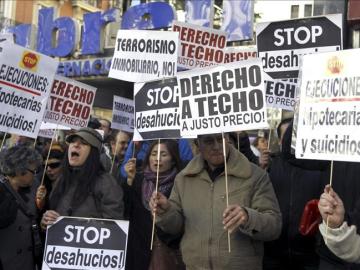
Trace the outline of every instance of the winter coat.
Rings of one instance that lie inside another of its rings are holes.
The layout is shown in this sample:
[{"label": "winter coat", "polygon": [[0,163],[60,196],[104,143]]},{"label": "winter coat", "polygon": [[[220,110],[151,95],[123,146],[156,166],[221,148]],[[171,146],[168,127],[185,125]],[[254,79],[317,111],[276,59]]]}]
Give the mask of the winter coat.
[{"label": "winter coat", "polygon": [[[144,207],[142,199],[142,184],[144,180],[144,177],[142,173],[137,173],[132,186],[124,185],[124,194],[127,212],[129,213],[129,220],[130,224],[129,229],[129,233],[127,249],[126,269],[131,270],[148,270],[150,265],[151,255],[150,244],[151,246],[152,220],[152,216],[150,211]],[[155,230],[155,235],[166,241],[169,246],[176,245],[174,248],[178,249],[179,237],[169,235],[164,233],[156,227]]]},{"label": "winter coat", "polygon": [[212,181],[207,171],[204,159],[200,156],[195,157],[184,170],[177,175],[170,199],[170,207],[167,212],[157,217],[157,225],[166,232],[175,234],[184,229],[184,233],[181,243],[181,250],[187,269],[224,269],[228,270],[235,269],[262,269],[263,241],[269,241],[277,238],[281,230],[281,216],[277,200],[267,173],[257,166],[249,162],[247,158],[230,145],[230,151],[227,163],[229,200],[229,204],[237,204],[245,208],[248,214],[248,222],[230,235],[231,254],[228,250],[228,234],[223,227],[223,213],[226,207],[225,186],[225,177],[224,172]]},{"label": "winter coat", "polygon": [[282,231],[279,239],[265,243],[265,251],[264,266],[273,264],[284,265],[288,262],[290,263],[299,261],[305,265],[311,265],[316,266],[318,263],[318,256],[316,253],[316,248],[317,240],[315,235],[309,236],[304,236],[300,234],[299,227],[300,222],[304,208],[307,202],[313,199],[318,199],[323,191],[325,183],[325,172],[320,170],[309,170],[298,167],[283,155],[279,154],[272,159],[269,175],[275,191],[278,200],[282,215]]},{"label": "winter coat", "polygon": [[[103,173],[96,179],[95,190],[94,194],[89,194],[83,203],[75,209],[70,205],[76,188],[76,181],[62,197],[54,210],[58,212],[62,216],[69,216],[93,218],[123,219],[124,208],[123,199],[123,192],[121,187],[109,173]],[[56,183],[59,184],[60,180]]]},{"label": "winter coat", "polygon": [[[21,211],[13,197],[0,181],[0,257],[0,261],[4,270],[35,270],[35,264],[33,254],[33,245],[31,229],[31,219]],[[28,206],[28,210],[36,216],[35,196],[36,188],[34,184],[33,187],[19,190],[20,197],[22,197]]]}]

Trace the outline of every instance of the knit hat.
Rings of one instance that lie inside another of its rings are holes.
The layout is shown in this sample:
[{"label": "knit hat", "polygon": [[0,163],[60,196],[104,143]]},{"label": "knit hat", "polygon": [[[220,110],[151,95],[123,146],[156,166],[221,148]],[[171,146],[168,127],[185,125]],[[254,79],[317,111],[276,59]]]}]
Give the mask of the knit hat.
[{"label": "knit hat", "polygon": [[79,137],[85,140],[87,143],[96,148],[100,151],[102,146],[103,141],[101,135],[95,130],[91,128],[86,127],[80,129],[76,132],[66,137],[66,142],[70,143],[75,137]]}]

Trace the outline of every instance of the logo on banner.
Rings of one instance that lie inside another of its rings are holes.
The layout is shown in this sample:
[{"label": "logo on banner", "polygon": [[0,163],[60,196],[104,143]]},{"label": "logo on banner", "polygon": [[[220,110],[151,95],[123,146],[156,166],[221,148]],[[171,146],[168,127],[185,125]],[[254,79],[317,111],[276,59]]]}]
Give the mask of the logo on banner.
[{"label": "logo on banner", "polygon": [[28,51],[24,51],[19,66],[23,68],[32,70],[32,71],[36,72],[37,64],[39,62],[40,58],[41,57],[32,52]]},{"label": "logo on banner", "polygon": [[332,74],[340,74],[344,66],[342,62],[337,56],[334,56],[329,59],[327,67],[329,72]]}]

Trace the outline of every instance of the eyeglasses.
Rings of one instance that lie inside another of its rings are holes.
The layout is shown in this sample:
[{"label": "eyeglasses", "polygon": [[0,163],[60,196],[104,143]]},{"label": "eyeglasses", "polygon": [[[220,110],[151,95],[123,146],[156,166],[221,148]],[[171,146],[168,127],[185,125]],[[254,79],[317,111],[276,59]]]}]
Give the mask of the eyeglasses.
[{"label": "eyeglasses", "polygon": [[34,175],[38,174],[37,173],[37,170],[33,170],[28,168],[26,170],[33,174]]},{"label": "eyeglasses", "polygon": [[47,164],[47,168],[48,167],[52,169],[55,169],[59,167],[61,164],[61,162],[55,162],[53,163]]}]

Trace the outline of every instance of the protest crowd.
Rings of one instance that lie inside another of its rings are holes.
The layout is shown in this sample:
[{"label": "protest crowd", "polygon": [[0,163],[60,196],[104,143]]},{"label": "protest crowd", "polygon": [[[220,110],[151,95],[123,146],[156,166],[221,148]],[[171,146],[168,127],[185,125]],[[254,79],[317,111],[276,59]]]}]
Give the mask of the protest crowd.
[{"label": "protest crowd", "polygon": [[[97,88],[57,74],[58,59],[18,45],[8,36],[0,39],[0,270],[97,269],[160,270],[236,270],[360,270],[360,142],[358,138],[360,123],[360,75],[354,63],[360,62],[360,50],[342,50],[341,17],[337,14],[296,20],[258,24],[256,47],[238,50],[228,47],[227,31],[174,21],[170,31],[119,30],[109,68],[109,77],[134,83],[132,100],[113,95],[112,119],[98,115],[93,108]],[[289,112],[278,117],[273,109],[282,109]],[[234,56],[240,53],[250,59],[240,60]]]}]

